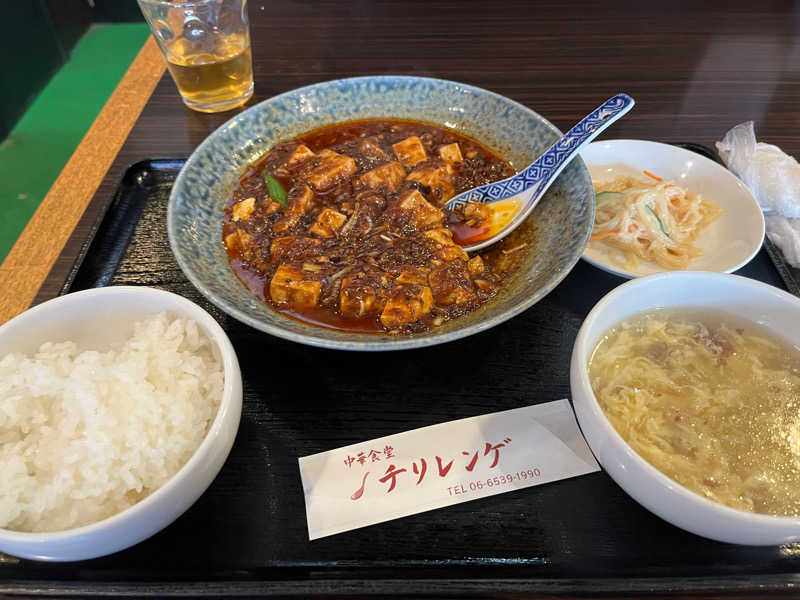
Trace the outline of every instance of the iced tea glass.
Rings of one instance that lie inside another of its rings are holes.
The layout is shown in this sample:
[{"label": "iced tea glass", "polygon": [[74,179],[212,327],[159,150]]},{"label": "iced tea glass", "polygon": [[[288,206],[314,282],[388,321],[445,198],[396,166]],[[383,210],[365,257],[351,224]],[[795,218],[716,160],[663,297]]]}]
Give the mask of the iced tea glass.
[{"label": "iced tea glass", "polygon": [[166,60],[168,68],[186,105],[190,108],[204,112],[220,112],[240,106],[249,100],[253,93],[252,59],[246,0],[138,0],[139,5]]}]

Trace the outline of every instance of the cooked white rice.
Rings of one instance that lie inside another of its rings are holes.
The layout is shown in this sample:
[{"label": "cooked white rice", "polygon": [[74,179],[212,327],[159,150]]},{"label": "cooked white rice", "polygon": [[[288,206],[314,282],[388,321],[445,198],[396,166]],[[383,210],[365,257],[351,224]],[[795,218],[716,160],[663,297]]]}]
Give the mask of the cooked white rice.
[{"label": "cooked white rice", "polygon": [[80,350],[74,342],[45,343],[33,357],[11,353],[0,360],[0,527],[20,531],[58,531],[99,521],[140,501],[161,486],[185,464],[203,440],[217,412],[223,388],[223,372],[218,350],[194,321],[161,313],[136,324],[132,338],[110,351]]}]

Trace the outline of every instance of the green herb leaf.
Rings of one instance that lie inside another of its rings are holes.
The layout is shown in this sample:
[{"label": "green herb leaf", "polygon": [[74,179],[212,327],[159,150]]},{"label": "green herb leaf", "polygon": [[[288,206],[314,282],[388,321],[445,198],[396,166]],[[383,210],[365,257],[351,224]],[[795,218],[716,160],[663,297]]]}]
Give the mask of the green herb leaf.
[{"label": "green herb leaf", "polygon": [[280,182],[267,172],[264,172],[263,175],[267,188],[268,193],[271,198],[285,207],[287,206],[287,194]]},{"label": "green herb leaf", "polygon": [[647,209],[652,215],[656,220],[662,232],[668,237],[670,237],[669,233],[665,228],[661,220],[658,216],[654,211],[653,209],[648,206],[647,205]]}]

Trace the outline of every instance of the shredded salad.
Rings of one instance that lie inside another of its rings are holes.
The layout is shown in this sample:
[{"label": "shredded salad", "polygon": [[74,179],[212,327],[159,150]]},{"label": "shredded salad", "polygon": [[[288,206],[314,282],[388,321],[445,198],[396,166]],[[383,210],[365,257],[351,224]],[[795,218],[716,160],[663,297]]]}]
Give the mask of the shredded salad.
[{"label": "shredded salad", "polygon": [[721,215],[722,209],[716,204],[684,189],[645,170],[648,181],[627,176],[618,177],[612,181],[595,184],[597,204],[594,228],[591,238],[592,243],[601,243],[618,251],[611,254],[611,259],[625,268],[636,268],[641,260],[652,261],[667,269],[686,269],[690,260],[701,255],[702,251],[692,243],[702,230]]}]

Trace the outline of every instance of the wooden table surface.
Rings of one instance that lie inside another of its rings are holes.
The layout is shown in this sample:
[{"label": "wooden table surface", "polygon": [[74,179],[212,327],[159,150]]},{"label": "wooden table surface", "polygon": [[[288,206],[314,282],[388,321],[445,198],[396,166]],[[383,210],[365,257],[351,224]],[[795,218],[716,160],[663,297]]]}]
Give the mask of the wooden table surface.
[{"label": "wooden table surface", "polygon": [[[636,138],[668,142],[689,141],[712,145],[737,123],[753,119],[759,139],[776,144],[795,157],[800,154],[800,8],[792,1],[738,2],[569,2],[555,1],[504,3],[502,13],[494,2],[392,2],[319,0],[312,3],[253,1],[250,6],[256,93],[249,105],[296,87],[342,77],[373,74],[406,74],[450,79],[486,88],[529,106],[564,130],[609,96],[624,90],[637,100],[635,109],[603,135],[608,138]],[[185,109],[168,74],[164,74],[96,192],[77,228],[39,292],[36,302],[56,296],[89,230],[127,166],[146,157],[186,157],[212,131],[236,113],[208,115]]]},{"label": "wooden table surface", "polygon": [[[637,138],[668,142],[692,141],[712,146],[730,127],[747,120],[755,121],[758,138],[800,157],[800,5],[793,1],[731,2],[516,2],[395,2],[366,0],[298,2],[250,0],[250,12],[255,76],[255,97],[248,105],[299,86],[342,77],[373,74],[406,74],[450,79],[486,88],[531,107],[564,131],[607,97],[624,90],[638,101],[633,111],[603,135],[607,138]],[[105,175],[92,181],[90,171],[74,202],[89,204],[33,301],[38,302],[56,296],[90,229],[128,165],[149,157],[186,157],[218,126],[236,113],[208,115],[185,109],[169,76],[164,73]],[[125,119],[148,94],[147,74],[152,79],[164,67],[153,61],[153,49],[120,86],[140,78],[125,102],[115,104],[103,125],[103,131],[124,135]],[[23,256],[17,255],[11,283],[35,290],[42,275],[27,275]],[[30,240],[59,247],[65,241],[40,229]],[[83,157],[95,165],[112,159],[98,151]],[[18,288],[6,286],[0,293],[12,297]]]}]

